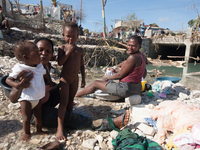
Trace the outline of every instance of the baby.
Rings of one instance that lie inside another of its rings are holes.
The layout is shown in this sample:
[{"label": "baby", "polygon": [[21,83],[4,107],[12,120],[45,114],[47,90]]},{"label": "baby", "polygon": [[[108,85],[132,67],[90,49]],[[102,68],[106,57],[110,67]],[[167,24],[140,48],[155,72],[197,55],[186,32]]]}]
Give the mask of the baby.
[{"label": "baby", "polygon": [[44,97],[45,95],[45,86],[44,77],[46,82],[50,82],[50,78],[46,75],[46,71],[43,66],[40,62],[40,57],[38,47],[33,43],[29,41],[21,41],[17,43],[16,42],[14,49],[14,53],[16,57],[18,60],[23,62],[23,64],[16,64],[12,69],[12,74],[11,72],[6,80],[6,83],[15,88],[26,87],[24,82],[16,82],[18,73],[23,70],[25,70],[29,72],[34,74],[33,78],[30,83],[29,87],[23,89],[21,93],[20,97],[18,100],[21,106],[21,109],[23,117],[23,127],[25,134],[22,139],[22,141],[28,141],[30,137],[30,123],[32,112],[33,109],[36,128],[37,129],[37,133],[42,134],[46,134],[46,133],[42,131],[42,116],[41,103],[40,99]]}]

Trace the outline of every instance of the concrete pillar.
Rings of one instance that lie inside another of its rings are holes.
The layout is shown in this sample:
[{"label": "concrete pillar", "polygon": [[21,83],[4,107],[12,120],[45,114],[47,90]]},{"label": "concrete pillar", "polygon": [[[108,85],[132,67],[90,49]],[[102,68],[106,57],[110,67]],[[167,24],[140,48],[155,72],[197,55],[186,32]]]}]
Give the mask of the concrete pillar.
[{"label": "concrete pillar", "polygon": [[191,44],[190,39],[185,39],[185,42],[184,42],[186,46],[185,55],[185,59],[183,59],[187,62],[189,62],[189,58],[192,52],[192,47],[191,49],[192,42]]},{"label": "concrete pillar", "polygon": [[188,65],[187,63],[185,67],[183,67],[183,69],[182,80],[186,80],[187,75],[186,75],[188,71]]},{"label": "concrete pillar", "polygon": [[150,29],[146,31],[147,33],[147,38],[152,38],[153,32],[154,31]]},{"label": "concrete pillar", "polygon": [[187,30],[187,34],[186,38],[189,39],[191,38],[192,34],[192,28],[188,28]]},{"label": "concrete pillar", "polygon": [[2,0],[2,7],[4,14],[6,11],[6,0]]}]

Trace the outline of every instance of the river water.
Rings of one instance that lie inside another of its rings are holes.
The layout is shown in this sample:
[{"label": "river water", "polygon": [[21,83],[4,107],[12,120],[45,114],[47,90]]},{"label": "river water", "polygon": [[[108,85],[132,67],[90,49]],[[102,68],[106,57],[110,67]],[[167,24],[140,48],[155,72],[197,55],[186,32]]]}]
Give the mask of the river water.
[{"label": "river water", "polygon": [[[191,76],[187,75],[187,73],[196,72],[200,72],[200,64],[196,63],[198,64],[193,63],[189,63],[184,66],[181,67],[183,68],[171,66],[155,66],[147,64],[146,67],[148,71],[150,71],[154,69],[158,70],[163,73],[161,74],[163,75],[159,75],[159,77],[178,77],[182,79],[178,82],[184,85],[188,88],[194,90],[200,90],[200,75]],[[155,78],[157,77],[150,77],[150,75],[155,74],[157,73],[149,72],[146,78],[147,82],[148,83],[152,85],[155,81]]]}]

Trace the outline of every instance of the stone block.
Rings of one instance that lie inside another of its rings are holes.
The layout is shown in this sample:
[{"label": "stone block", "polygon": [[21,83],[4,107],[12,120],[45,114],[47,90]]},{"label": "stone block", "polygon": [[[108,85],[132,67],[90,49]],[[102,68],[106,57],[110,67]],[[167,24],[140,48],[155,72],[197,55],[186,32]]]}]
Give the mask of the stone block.
[{"label": "stone block", "polygon": [[132,95],[132,96],[125,98],[125,100],[126,104],[131,105],[129,106],[140,104],[141,102],[141,96],[139,95]]},{"label": "stone block", "polygon": [[153,136],[155,133],[155,129],[154,128],[142,123],[138,126],[138,130],[139,129],[146,135],[148,135]]}]

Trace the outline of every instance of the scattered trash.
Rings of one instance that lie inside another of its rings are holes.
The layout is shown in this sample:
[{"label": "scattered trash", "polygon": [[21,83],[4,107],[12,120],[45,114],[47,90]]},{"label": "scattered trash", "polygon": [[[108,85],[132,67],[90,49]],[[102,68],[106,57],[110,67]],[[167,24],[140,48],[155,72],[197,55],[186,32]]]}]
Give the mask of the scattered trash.
[{"label": "scattered trash", "polygon": [[164,98],[166,98],[166,93],[161,93],[160,92],[159,97]]},{"label": "scattered trash", "polygon": [[150,97],[153,97],[153,93],[152,90],[149,90],[147,95]]}]

